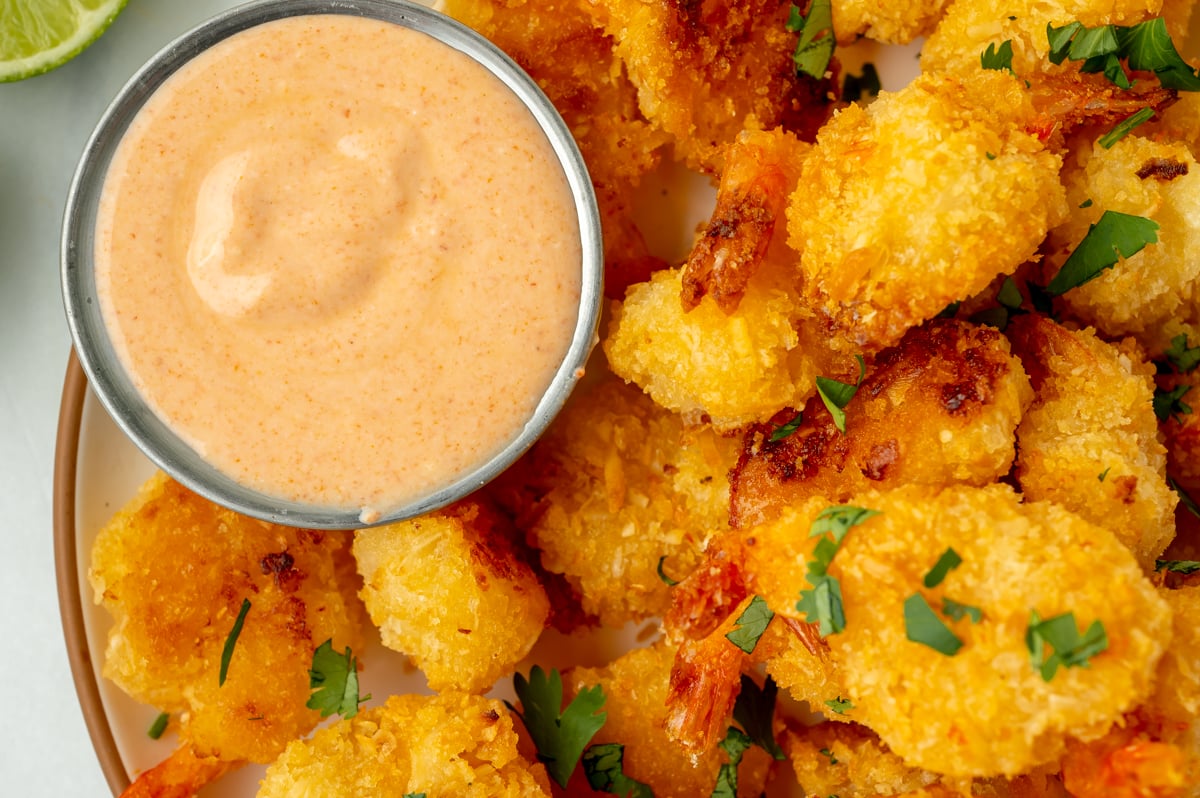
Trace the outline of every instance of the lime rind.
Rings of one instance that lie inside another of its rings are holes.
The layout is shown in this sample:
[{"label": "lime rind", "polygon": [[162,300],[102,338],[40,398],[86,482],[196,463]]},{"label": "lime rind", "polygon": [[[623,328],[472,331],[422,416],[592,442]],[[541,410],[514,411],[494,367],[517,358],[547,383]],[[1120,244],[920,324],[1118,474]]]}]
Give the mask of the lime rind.
[{"label": "lime rind", "polygon": [[[19,38],[28,38],[28,33],[4,29],[17,24],[17,17],[36,16],[36,12],[23,2],[22,14],[4,15],[8,18],[0,24],[0,82],[12,82],[45,73],[68,62],[97,40],[107,29],[125,7],[127,0],[109,0],[90,9],[77,0],[63,4],[75,7],[77,23],[71,33],[63,40],[25,56],[17,57],[5,57],[7,51],[14,49],[13,44]],[[8,7],[10,2],[2,2],[0,7]]]}]

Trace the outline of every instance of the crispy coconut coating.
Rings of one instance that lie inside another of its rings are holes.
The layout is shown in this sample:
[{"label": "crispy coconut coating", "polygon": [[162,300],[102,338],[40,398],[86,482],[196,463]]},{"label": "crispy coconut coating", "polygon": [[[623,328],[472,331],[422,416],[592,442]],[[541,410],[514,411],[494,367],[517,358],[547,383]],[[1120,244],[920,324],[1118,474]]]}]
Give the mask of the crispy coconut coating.
[{"label": "crispy coconut coating", "polygon": [[824,349],[814,328],[802,323],[807,314],[794,292],[762,271],[748,285],[735,311],[726,315],[709,296],[687,313],[680,304],[681,278],[680,270],[662,270],[645,283],[632,286],[623,303],[615,304],[604,349],[613,372],[644,389],[660,406],[691,419],[708,419],[718,429],[734,429],[755,421],[765,421],[782,408],[800,405],[814,392],[818,358],[813,354]]},{"label": "crispy coconut coating", "polygon": [[[1109,336],[1135,335],[1149,351],[1157,354],[1168,346],[1171,338],[1200,322],[1196,307],[1197,291],[1200,287],[1200,170],[1186,145],[1128,136],[1106,150],[1098,144],[1085,143],[1076,149],[1063,171],[1071,213],[1067,221],[1050,233],[1043,276],[1049,281],[1105,210],[1153,219],[1159,224],[1158,241],[1102,273],[1099,277],[1065,293],[1060,300],[1069,312]],[[1088,200],[1093,202],[1088,208],[1079,208]]]},{"label": "crispy coconut coating", "polygon": [[[938,487],[956,483],[986,485],[1007,473],[1014,457],[1014,432],[1033,395],[1021,363],[1010,353],[1008,341],[994,329],[951,320],[936,320],[909,332],[897,346],[883,351],[874,359],[856,396],[846,407],[845,434],[840,431],[819,397],[814,397],[803,407],[803,423],[791,435],[772,441],[775,431],[795,417],[793,410],[779,414],[771,423],[752,426],[746,433],[742,453],[732,474],[732,520],[737,526],[749,526],[776,515],[783,508],[818,495],[837,501],[862,490],[920,484]],[[837,378],[852,383],[855,377],[844,375]]]},{"label": "crispy coconut coating", "polygon": [[932,32],[948,6],[952,4],[950,0],[920,0],[916,2],[896,2],[884,3],[865,0],[841,0],[832,3],[833,25],[839,44],[851,44],[860,36],[889,44],[905,44],[920,36],[926,36]]},{"label": "crispy coconut coating", "polygon": [[[603,668],[573,668],[563,676],[567,701],[582,689],[599,684],[605,693],[607,721],[593,739],[593,743],[620,743],[625,746],[623,764],[625,774],[650,786],[656,798],[693,798],[712,794],[720,766],[728,759],[717,747],[691,755],[672,742],[664,728],[667,714],[665,704],[675,648],[663,640],[648,647],[631,651]],[[746,751],[738,771],[738,796],[753,798],[760,795],[766,784],[771,759],[765,751],[755,746]],[[723,721],[727,727],[731,722],[727,716]]]},{"label": "crispy coconut coating", "polygon": [[664,613],[670,601],[669,588],[657,574],[658,564],[670,579],[681,580],[696,567],[709,537],[727,527],[728,485],[726,474],[736,455],[736,439],[720,437],[707,427],[686,428],[678,417],[664,411],[637,390],[610,378],[581,390],[530,453],[504,479],[525,483],[527,489],[503,500],[533,544],[540,549],[543,568],[563,576],[581,593],[584,611],[598,616],[603,625],[614,626]]},{"label": "crispy coconut coating", "polygon": [[908,766],[869,730],[854,723],[824,723],[809,727],[791,725],[779,739],[807,796],[826,796],[835,794],[842,798],[869,798],[873,796],[893,796],[930,786],[941,781],[939,775]]},{"label": "crispy coconut coating", "polygon": [[876,350],[896,343],[907,329],[935,316],[950,303],[978,293],[998,274],[1010,274],[1035,254],[1048,229],[1064,217],[1063,189],[1057,178],[1061,160],[1026,130],[1036,123],[1036,114],[1022,83],[1003,72],[978,69],[961,77],[925,73],[899,92],[882,94],[866,108],[854,104],[843,109],[823,128],[803,167],[801,184],[788,209],[790,245],[801,253],[805,298],[829,317],[848,351]]},{"label": "crispy coconut coating", "polygon": [[1159,740],[1133,716],[1098,740],[1085,743],[1071,741],[1061,764],[1061,774],[1064,787],[1071,796],[1102,796],[1106,798],[1183,798],[1190,794],[1184,786],[1188,784],[1186,755],[1176,746]]},{"label": "crispy coconut coating", "polygon": [[1148,571],[1174,536],[1177,495],[1166,483],[1166,451],[1158,439],[1158,423],[1153,410],[1153,367],[1131,339],[1116,345],[1101,341],[1092,330],[1071,331],[1044,317],[1030,315],[1017,318],[1007,328],[1016,350],[1028,367],[1037,397],[1018,428],[1019,450],[1016,475],[1026,499],[1052,501],[1111,531]]},{"label": "crispy coconut coating", "polygon": [[526,798],[551,795],[545,769],[524,759],[517,749],[518,739],[510,713],[500,701],[454,692],[431,696],[404,695],[390,697],[385,705],[371,708],[317,732],[310,741],[295,740],[268,770],[258,793],[259,798],[343,798],[347,796],[399,796],[424,794],[429,798]]},{"label": "crispy coconut coating", "polygon": [[[105,656],[104,674],[136,699],[181,716],[181,737],[193,746],[198,757],[269,762],[293,739],[307,733],[320,719],[319,713],[304,706],[310,695],[309,672],[314,650],[331,637],[335,650],[361,649],[361,610],[340,560],[346,556],[347,535],[277,526],[242,516],[206,500],[159,473],[97,534],[89,577],[97,599],[115,619]],[[219,681],[222,653],[244,599],[251,604],[232,654],[223,686]]]},{"label": "crispy coconut coating", "polygon": [[1171,641],[1159,666],[1155,692],[1148,702],[1148,709],[1151,714],[1182,726],[1194,726],[1200,713],[1200,628],[1195,621],[1200,615],[1200,585],[1192,585],[1173,590],[1161,590],[1160,594],[1171,608],[1174,620]]},{"label": "crispy coconut coating", "polygon": [[483,692],[527,654],[545,627],[550,608],[547,596],[517,545],[517,534],[508,519],[481,501],[471,498],[412,520],[357,531],[352,549],[364,582],[361,596],[387,647],[408,654],[424,673],[432,689]]},{"label": "crispy coconut coating", "polygon": [[[824,711],[827,701],[835,701],[846,694],[845,684],[831,656],[827,642],[820,637],[816,627],[793,618],[778,615],[778,622],[770,625],[761,642],[766,670],[782,690],[786,690],[794,700],[807,702],[812,709]],[[833,714],[833,720],[841,719]]]},{"label": "crispy coconut coating", "polygon": [[[844,603],[845,629],[826,638],[854,706],[847,717],[869,727],[910,766],[954,776],[1017,775],[1061,757],[1068,737],[1094,739],[1151,693],[1155,668],[1171,638],[1171,613],[1125,547],[1110,533],[1049,502],[1024,503],[1008,486],[996,485],[985,488],[951,487],[940,493],[914,488],[856,496],[850,504],[880,511],[849,531],[827,572],[839,580]],[[818,498],[757,529],[747,541],[746,570],[750,590],[764,597],[777,613],[797,618],[796,600],[807,584],[806,565],[816,540],[806,535],[826,502]],[[1043,620],[1073,612],[1081,633],[1096,620],[1103,625],[1109,644],[1083,667],[1060,668],[1048,682],[1032,663],[1026,636],[1033,611]],[[907,638],[904,602],[918,592],[935,608],[946,598],[981,609],[982,622],[944,620],[963,645],[953,657]],[[923,588],[923,578],[949,547],[963,560],[936,588]]]}]

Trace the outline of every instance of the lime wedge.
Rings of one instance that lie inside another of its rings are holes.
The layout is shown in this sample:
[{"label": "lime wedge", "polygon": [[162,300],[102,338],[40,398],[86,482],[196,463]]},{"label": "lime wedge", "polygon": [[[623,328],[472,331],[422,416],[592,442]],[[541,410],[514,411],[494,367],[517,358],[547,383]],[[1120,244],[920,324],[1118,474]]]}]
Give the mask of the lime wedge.
[{"label": "lime wedge", "polygon": [[0,0],[0,82],[19,80],[46,72],[68,61],[97,39],[121,11],[127,0]]}]

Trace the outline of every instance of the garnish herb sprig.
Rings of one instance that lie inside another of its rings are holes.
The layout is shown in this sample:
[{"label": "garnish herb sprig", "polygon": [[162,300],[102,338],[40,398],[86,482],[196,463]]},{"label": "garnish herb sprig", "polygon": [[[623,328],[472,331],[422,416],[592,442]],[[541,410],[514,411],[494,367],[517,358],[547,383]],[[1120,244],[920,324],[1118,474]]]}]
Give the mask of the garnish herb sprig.
[{"label": "garnish herb sprig", "polygon": [[222,687],[226,680],[233,653],[243,628],[246,617],[251,607],[249,599],[244,598],[237,616],[224,644],[220,661],[218,685]]},{"label": "garnish herb sprig", "polygon": [[801,599],[796,605],[797,610],[806,614],[808,622],[818,624],[820,636],[824,637],[841,631],[846,627],[840,583],[836,578],[828,575],[827,571],[845,536],[851,528],[880,513],[871,509],[847,505],[828,507],[820,513],[810,528],[809,537],[824,536],[814,549],[814,558],[807,563],[807,579],[812,589],[801,590]]},{"label": "garnish herb sprig", "polygon": [[[1026,634],[1026,643],[1030,653],[1032,665],[1047,683],[1053,679],[1059,667],[1087,667],[1091,658],[1108,649],[1108,640],[1102,621],[1094,620],[1081,637],[1073,612],[1068,612],[1042,621],[1033,610]],[[1046,651],[1047,644],[1053,648],[1053,653],[1048,655]]]},{"label": "garnish herb sprig", "polygon": [[582,689],[564,710],[562,706],[563,687],[560,673],[554,668],[547,675],[540,666],[534,665],[527,679],[517,672],[513,678],[514,689],[522,705],[523,712],[518,712],[512,705],[508,706],[524,723],[551,778],[564,788],[588,744],[606,721],[607,715],[601,710],[606,700],[602,687],[598,685]]},{"label": "garnish herb sprig", "polygon": [[590,745],[582,756],[582,764],[587,781],[592,789],[626,798],[654,798],[654,794],[649,786],[626,775],[623,770],[623,761],[624,745],[617,743],[607,743]]},{"label": "garnish herb sprig", "polygon": [[834,51],[836,43],[833,27],[831,0],[812,0],[807,17],[803,15],[797,6],[792,5],[787,23],[787,30],[801,34],[793,55],[793,60],[798,73],[820,80],[824,78]]},{"label": "garnish herb sprig", "polygon": [[838,430],[845,435],[846,429],[846,416],[844,409],[856,394],[865,376],[865,363],[862,355],[855,355],[859,370],[857,381],[853,384],[844,383],[834,379],[821,376],[816,377],[816,385],[819,396],[831,415]]},{"label": "garnish herb sprig", "polygon": [[755,595],[735,623],[735,628],[724,636],[745,653],[750,655],[755,649],[759,640],[774,616],[773,612],[761,596]]},{"label": "garnish herb sprig", "polygon": [[1151,219],[1112,211],[1105,211],[1098,221],[1090,227],[1087,233],[1045,289],[1051,296],[1058,296],[1099,276],[1105,270],[1112,267],[1122,258],[1129,258],[1143,249],[1146,245],[1158,242],[1157,232],[1159,225]]},{"label": "garnish herb sprig", "polygon": [[319,711],[322,717],[338,714],[345,718],[356,717],[360,704],[370,699],[370,695],[360,698],[359,691],[357,660],[348,646],[340,653],[333,649],[331,638],[320,645],[314,652],[309,673],[311,694],[306,704],[308,708]]}]

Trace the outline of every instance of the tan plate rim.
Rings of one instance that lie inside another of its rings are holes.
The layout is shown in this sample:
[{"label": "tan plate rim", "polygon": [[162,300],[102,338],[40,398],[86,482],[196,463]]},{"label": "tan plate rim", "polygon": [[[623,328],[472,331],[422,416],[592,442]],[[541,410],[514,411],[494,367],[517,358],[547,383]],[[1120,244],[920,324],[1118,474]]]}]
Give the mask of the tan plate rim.
[{"label": "tan plate rim", "polygon": [[53,481],[53,518],[54,556],[60,613],[70,668],[87,729],[104,776],[114,796],[120,795],[130,785],[130,779],[120,755],[99,691],[87,638],[78,567],[76,516],[76,482],[83,409],[88,387],[87,379],[72,348],[65,373],[57,431]]}]

